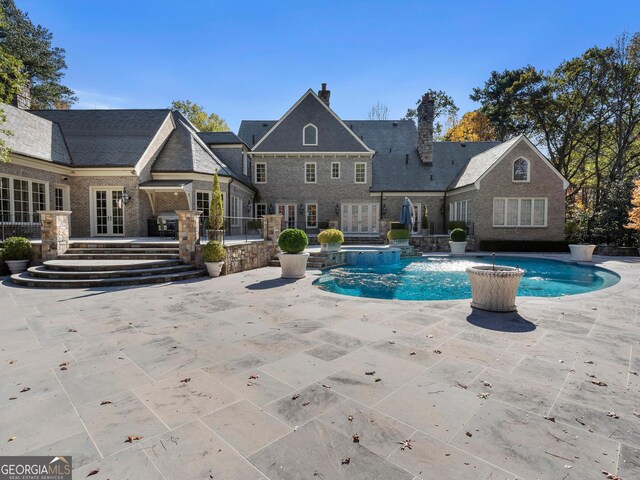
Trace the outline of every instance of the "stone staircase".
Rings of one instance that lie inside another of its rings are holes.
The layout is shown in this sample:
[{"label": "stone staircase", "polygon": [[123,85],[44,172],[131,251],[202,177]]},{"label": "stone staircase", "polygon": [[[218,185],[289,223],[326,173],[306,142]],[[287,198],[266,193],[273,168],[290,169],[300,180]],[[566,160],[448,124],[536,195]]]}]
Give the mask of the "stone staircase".
[{"label": "stone staircase", "polygon": [[31,267],[25,272],[11,276],[12,282],[22,286],[54,288],[81,288],[136,285],[172,282],[203,276],[206,272],[181,263],[177,243],[154,243],[90,242],[92,243],[72,243],[66,253],[59,256],[57,260],[46,261],[40,266]]}]

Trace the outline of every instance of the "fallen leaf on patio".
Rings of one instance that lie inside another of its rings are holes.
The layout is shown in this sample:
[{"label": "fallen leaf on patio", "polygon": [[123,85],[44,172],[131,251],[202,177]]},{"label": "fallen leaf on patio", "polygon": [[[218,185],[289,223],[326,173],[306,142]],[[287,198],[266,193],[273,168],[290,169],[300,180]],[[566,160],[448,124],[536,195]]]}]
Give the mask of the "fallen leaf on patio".
[{"label": "fallen leaf on patio", "polygon": [[29,387],[24,387],[20,392],[20,393],[24,393],[29,391],[32,389]]},{"label": "fallen leaf on patio", "polygon": [[616,413],[612,411],[608,411],[607,414],[607,416],[615,419],[619,419],[619,415],[615,414]]},{"label": "fallen leaf on patio", "polygon": [[592,361],[591,360],[587,361],[584,361],[585,364],[595,365],[596,364]]},{"label": "fallen leaf on patio", "polygon": [[411,444],[412,440],[410,439],[399,442],[400,446],[401,445],[400,449],[402,450],[409,449],[411,450],[412,449],[412,445]]},{"label": "fallen leaf on patio", "polygon": [[484,386],[489,387],[490,387],[491,389],[492,385],[490,382],[482,380],[481,382]]},{"label": "fallen leaf on patio", "polygon": [[353,443],[359,443],[360,439],[360,438],[359,434],[355,434],[351,437],[353,438]]},{"label": "fallen leaf on patio", "polygon": [[10,397],[9,400],[15,400],[18,398],[16,397]]},{"label": "fallen leaf on patio", "polygon": [[250,380],[254,379],[258,379],[259,377],[259,375],[250,375],[249,378]]},{"label": "fallen leaf on patio", "polygon": [[410,355],[411,356],[416,355],[416,352],[410,352],[409,356]]},{"label": "fallen leaf on patio", "polygon": [[609,480],[623,480],[622,478],[612,473],[602,470],[602,474],[606,475],[606,478]]},{"label": "fallen leaf on patio", "polygon": [[367,371],[366,370],[365,375],[373,375],[377,372],[373,371]]},{"label": "fallen leaf on patio", "polygon": [[490,394],[488,393],[479,393],[477,396],[482,399],[484,399],[488,398]]},{"label": "fallen leaf on patio", "polygon": [[252,386],[252,383],[251,382],[247,382],[246,386],[247,385],[248,386]]},{"label": "fallen leaf on patio", "polygon": [[638,376],[639,375],[638,372],[634,371],[630,371],[628,372],[632,375]]},{"label": "fallen leaf on patio", "polygon": [[180,383],[187,383],[191,381],[191,379],[192,378],[188,377],[186,378],[185,378],[181,380],[180,379]]},{"label": "fallen leaf on patio", "polygon": [[558,363],[565,363],[564,360],[560,359],[562,360],[558,360]]},{"label": "fallen leaf on patio", "polygon": [[639,418],[640,418],[640,412],[634,411],[633,414],[634,415]]},{"label": "fallen leaf on patio", "polygon": [[577,418],[575,418],[575,421],[584,426],[587,424]]},{"label": "fallen leaf on patio", "polygon": [[68,369],[68,367],[64,366],[59,369],[63,371],[69,370]]},{"label": "fallen leaf on patio", "polygon": [[592,380],[591,383],[595,385],[600,386],[606,387],[608,386],[607,383],[606,383],[602,381],[598,381]]},{"label": "fallen leaf on patio", "polygon": [[9,363],[11,365],[15,363],[16,362],[18,361],[16,360],[10,360]]},{"label": "fallen leaf on patio", "polygon": [[77,330],[72,328],[68,328],[68,332],[70,333],[74,333],[78,331]]},{"label": "fallen leaf on patio", "polygon": [[588,373],[585,374],[590,378],[597,378],[596,375]]},{"label": "fallen leaf on patio", "polygon": [[388,341],[388,343],[393,345],[394,343],[395,345],[395,341]]},{"label": "fallen leaf on patio", "polygon": [[16,440],[18,438],[15,436],[11,436],[13,437],[9,437],[8,442],[11,442]]},{"label": "fallen leaf on patio", "polygon": [[466,436],[471,437],[472,437],[472,433],[468,431],[466,432]]},{"label": "fallen leaf on patio", "polygon": [[377,378],[373,381],[375,382],[379,382],[383,379],[380,378]]},{"label": "fallen leaf on patio", "polygon": [[347,417],[349,421],[353,421],[353,417],[354,419],[353,415],[350,415]]},{"label": "fallen leaf on patio", "polygon": [[107,400],[106,401],[102,401],[100,405],[102,406],[105,405],[112,404],[112,402]]},{"label": "fallen leaf on patio", "polygon": [[66,362],[59,364],[59,367],[64,367],[69,365],[69,362]]},{"label": "fallen leaf on patio", "polygon": [[573,467],[570,465],[565,465],[564,467],[568,469],[570,469]]},{"label": "fallen leaf on patio", "polygon": [[550,421],[555,423],[555,417],[549,416],[543,416],[543,418]]},{"label": "fallen leaf on patio", "polygon": [[350,462],[350,458],[348,457],[349,458],[344,458],[341,460],[341,464],[344,465],[348,465]]},{"label": "fallen leaf on patio", "polygon": [[330,389],[331,388],[332,388],[331,386],[326,384],[322,384],[322,387]]},{"label": "fallen leaf on patio", "polygon": [[133,443],[133,441],[140,440],[145,437],[141,436],[134,435],[132,436],[128,436],[124,443]]},{"label": "fallen leaf on patio", "polygon": [[90,473],[86,476],[88,477],[98,474],[100,470],[98,467],[97,469],[95,469],[89,472]]},{"label": "fallen leaf on patio", "polygon": [[464,389],[468,389],[468,385],[466,385],[456,381],[456,383],[459,387]]},{"label": "fallen leaf on patio", "polygon": [[300,395],[298,394],[296,394],[292,396],[291,399],[292,400],[297,400],[295,399],[299,398]]},{"label": "fallen leaf on patio", "polygon": [[297,425],[293,427],[293,430],[296,431],[298,430],[299,426]]},{"label": "fallen leaf on patio", "polygon": [[440,354],[443,353],[439,350],[433,350],[433,353],[438,354]]},{"label": "fallen leaf on patio", "polygon": [[427,338],[433,338],[433,335],[427,335]]},{"label": "fallen leaf on patio", "polygon": [[307,406],[311,403],[307,401],[308,402],[304,402],[303,401],[302,406]]}]

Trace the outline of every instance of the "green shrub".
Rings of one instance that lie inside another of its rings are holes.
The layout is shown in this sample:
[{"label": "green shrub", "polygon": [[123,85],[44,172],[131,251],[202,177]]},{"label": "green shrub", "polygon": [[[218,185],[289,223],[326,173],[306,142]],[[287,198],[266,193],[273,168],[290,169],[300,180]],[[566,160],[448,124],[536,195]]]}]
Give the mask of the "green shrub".
[{"label": "green shrub", "polygon": [[427,230],[429,228],[428,224],[428,220],[426,208],[424,210],[423,208],[421,223],[421,227],[423,230]]},{"label": "green shrub", "polygon": [[203,247],[203,258],[204,262],[218,262],[226,260],[226,249],[219,241],[211,240]]},{"label": "green shrub", "polygon": [[568,243],[570,242],[562,241],[545,241],[523,240],[481,240],[479,243],[479,250],[484,251],[501,252],[555,252],[560,253],[569,252]]},{"label": "green shrub", "polygon": [[391,230],[397,230],[404,229],[404,225],[399,222],[391,222],[390,225]]},{"label": "green shrub", "polygon": [[262,228],[262,221],[260,220],[251,220],[247,222],[247,228],[250,230],[257,230]]},{"label": "green shrub", "polygon": [[27,260],[31,259],[32,251],[32,247],[28,239],[21,237],[9,237],[4,240],[4,245],[2,253],[2,258],[5,260]]},{"label": "green shrub", "polygon": [[291,254],[296,254],[304,251],[308,244],[308,239],[306,234],[303,230],[290,228],[284,230],[280,235],[278,241],[278,245],[283,252]]},{"label": "green shrub", "polygon": [[324,230],[329,228],[329,221],[325,221],[323,222],[318,222],[318,227],[320,230]]},{"label": "green shrub", "polygon": [[329,229],[321,231],[318,235],[318,239],[319,243],[324,244],[329,244],[338,243],[340,244],[344,243],[344,237],[343,232],[337,229]]},{"label": "green shrub", "polygon": [[455,228],[451,233],[450,237],[451,241],[456,242],[463,242],[467,240],[467,236],[466,231],[460,228]]},{"label": "green shrub", "polygon": [[448,224],[448,229],[450,230],[461,229],[465,231],[466,233],[467,229],[467,224],[463,221],[449,221]]},{"label": "green shrub", "polygon": [[388,241],[389,240],[402,240],[409,239],[410,237],[410,233],[408,230],[404,229],[391,229],[387,234]]}]

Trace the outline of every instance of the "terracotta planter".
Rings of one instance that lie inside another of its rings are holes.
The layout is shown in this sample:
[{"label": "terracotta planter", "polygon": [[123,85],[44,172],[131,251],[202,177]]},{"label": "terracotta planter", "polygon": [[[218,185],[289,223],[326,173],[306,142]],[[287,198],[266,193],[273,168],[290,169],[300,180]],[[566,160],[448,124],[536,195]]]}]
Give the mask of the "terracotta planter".
[{"label": "terracotta planter", "polygon": [[334,252],[339,252],[341,248],[341,244],[339,243],[322,243],[321,246],[321,252],[331,253]]},{"label": "terracotta planter", "polygon": [[459,255],[464,254],[466,249],[467,241],[461,242],[459,242],[449,241],[450,248],[452,256],[453,255]]},{"label": "terracotta planter", "polygon": [[570,244],[569,246],[571,253],[571,260],[578,262],[591,262],[593,253],[597,245],[583,244]]},{"label": "terracotta planter", "polygon": [[280,261],[281,269],[281,278],[292,279],[298,279],[306,277],[306,266],[310,254],[306,252],[298,254],[293,254],[281,253],[277,255]]},{"label": "terracotta planter", "polygon": [[214,277],[218,277],[220,276],[221,270],[224,264],[224,260],[219,262],[205,262],[205,263],[209,276]]},{"label": "terracotta planter", "polygon": [[491,265],[474,265],[466,269],[471,285],[472,295],[471,307],[483,310],[498,312],[510,312],[518,310],[515,303],[517,290],[521,279],[524,274],[524,270],[515,267],[499,266],[495,265],[495,271]]},{"label": "terracotta planter", "polygon": [[21,273],[27,270],[27,265],[28,267],[29,260],[5,260],[5,262],[12,274],[16,274]]}]

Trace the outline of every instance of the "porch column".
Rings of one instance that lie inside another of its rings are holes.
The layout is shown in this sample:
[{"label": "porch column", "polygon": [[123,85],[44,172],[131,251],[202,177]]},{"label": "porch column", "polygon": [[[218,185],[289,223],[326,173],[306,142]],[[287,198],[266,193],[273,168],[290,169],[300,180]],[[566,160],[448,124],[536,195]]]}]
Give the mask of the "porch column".
[{"label": "porch column", "polygon": [[282,214],[269,214],[263,216],[263,239],[277,241],[278,238],[281,232],[283,216]]},{"label": "porch column", "polygon": [[178,217],[178,235],[180,260],[185,264],[195,264],[196,260],[195,256],[196,246],[199,241],[199,222],[202,211],[192,210],[176,210]]},{"label": "porch column", "polygon": [[69,217],[72,211],[37,211],[40,217],[41,235],[42,246],[41,251],[43,261],[57,259],[59,255],[64,254],[69,247]]}]

